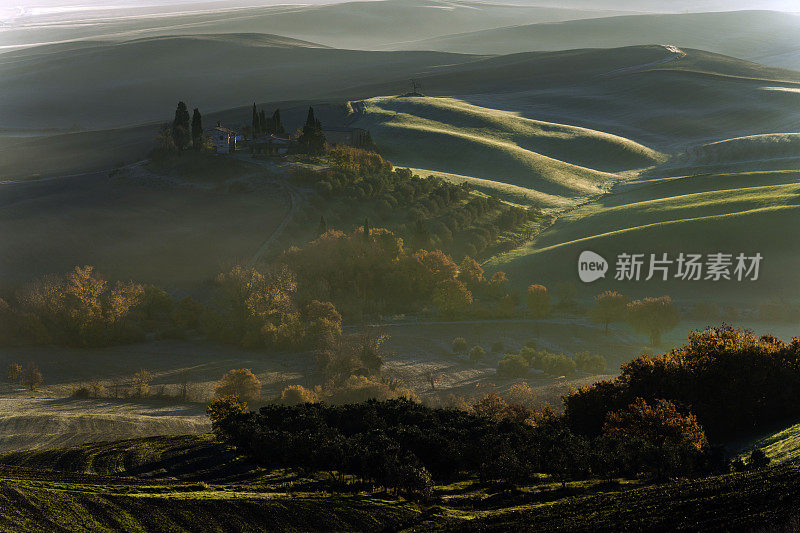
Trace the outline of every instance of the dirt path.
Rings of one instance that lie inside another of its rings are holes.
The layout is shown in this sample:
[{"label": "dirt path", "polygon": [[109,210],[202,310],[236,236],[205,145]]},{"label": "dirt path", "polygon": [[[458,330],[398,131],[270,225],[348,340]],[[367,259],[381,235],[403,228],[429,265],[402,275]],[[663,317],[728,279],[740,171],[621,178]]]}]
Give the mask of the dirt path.
[{"label": "dirt path", "polygon": [[[249,266],[253,267],[258,261],[270,248],[274,243],[282,234],[298,212],[300,208],[304,203],[305,197],[305,191],[289,183],[287,179],[280,179],[270,178],[272,182],[279,186],[286,194],[289,205],[289,209],[279,225],[270,233],[249,262]],[[251,158],[243,154],[236,154],[237,158],[244,162],[256,165],[264,169],[272,171],[276,168],[274,162]]]}]

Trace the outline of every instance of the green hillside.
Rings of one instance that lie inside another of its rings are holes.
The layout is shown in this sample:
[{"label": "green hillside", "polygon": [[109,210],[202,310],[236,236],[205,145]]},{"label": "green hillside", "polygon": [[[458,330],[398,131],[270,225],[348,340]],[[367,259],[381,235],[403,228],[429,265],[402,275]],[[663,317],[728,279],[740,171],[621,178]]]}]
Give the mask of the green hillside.
[{"label": "green hillside", "polygon": [[800,49],[796,37],[800,29],[800,16],[774,11],[732,11],[727,12],[665,14],[642,14],[524,25],[516,24],[512,26],[444,36],[402,45],[404,49],[437,50],[464,53],[483,53],[506,54],[531,51],[562,50],[581,48],[614,48],[623,46],[657,44],[673,44],[678,46],[700,49],[780,67],[798,69],[800,64],[797,60]]},{"label": "green hillside", "polygon": [[[800,238],[798,219],[800,215],[800,174],[796,171],[773,171],[689,176],[680,178],[659,179],[627,184],[616,194],[609,195],[564,215],[532,243],[493,260],[490,267],[510,272],[520,284],[540,280],[574,279],[577,266],[577,256],[584,250],[593,250],[611,261],[611,271],[606,279],[585,287],[594,294],[611,287],[638,293],[676,294],[691,298],[697,295],[699,286],[705,296],[730,295],[756,297],[763,301],[775,296],[797,297],[792,248],[784,244]],[[615,256],[620,253],[694,253],[760,253],[765,257],[759,281],[746,283],[726,282],[721,283],[676,281],[622,282],[613,281]],[[770,237],[779,234],[786,240]]]},{"label": "green hillside", "polygon": [[[524,53],[480,59],[441,69],[418,77],[425,95],[454,97],[477,106],[514,112],[524,118],[579,126],[624,137],[662,152],[673,154],[697,145],[736,137],[796,131],[800,120],[800,72],[777,69],[725,56],[692,49],[682,49],[684,56],[661,46],[636,46],[611,49],[586,49],[551,52]],[[374,94],[397,94],[397,83],[366,86],[357,91]],[[339,97],[348,98],[348,92],[335,92]]]},{"label": "green hillside", "polygon": [[[472,56],[432,52],[375,52],[338,50],[272,35],[254,34],[225,34],[157,37],[118,42],[99,42],[79,47],[58,45],[32,48],[9,54],[0,54],[0,115],[4,116],[3,128],[67,128],[96,129],[169,120],[176,102],[182,99],[206,113],[260,102],[323,97],[330,92],[361,84],[400,80],[399,88],[407,86],[407,78],[420,72],[473,60]],[[31,91],[31,87],[55,87],[57,91]]]},{"label": "green hillside", "polygon": [[604,186],[618,179],[614,172],[652,166],[662,158],[660,154],[630,140],[587,129],[523,118],[514,113],[471,105],[458,99],[419,97],[384,97],[370,99],[356,105],[360,111],[353,125],[369,129],[374,139],[389,158],[399,165],[465,175],[530,189],[540,194],[539,199],[544,205],[558,203],[558,198],[576,198],[599,193]]},{"label": "green hillside", "polygon": [[[131,440],[64,450],[0,456],[0,526],[5,531],[61,530],[78,531],[222,531],[279,530],[302,531],[508,531],[535,527],[539,531],[617,531],[621,528],[655,530],[722,530],[779,527],[788,522],[800,502],[800,471],[793,465],[741,473],[652,484],[626,480],[570,482],[564,487],[548,479],[512,492],[466,480],[435,487],[432,503],[417,505],[386,493],[362,489],[347,493],[332,492],[327,476],[302,477],[287,472],[248,472],[245,465],[231,467],[235,474],[226,476],[210,465],[230,465],[230,455],[203,436]],[[188,478],[180,468],[187,465],[198,474]]]},{"label": "green hillside", "polygon": [[14,46],[81,39],[123,39],[199,33],[271,33],[318,42],[341,48],[370,49],[404,41],[423,39],[455,32],[465,32],[523,23],[552,22],[618,14],[628,10],[605,11],[592,6],[573,8],[535,6],[475,0],[391,0],[387,1],[355,1],[316,5],[288,4],[251,6],[243,8],[234,1],[231,5],[215,4],[197,5],[195,9],[166,13],[143,6],[129,6],[127,10],[116,9],[108,16],[95,18],[91,23],[69,23],[69,13],[44,20],[14,25],[0,33],[0,46]]}]

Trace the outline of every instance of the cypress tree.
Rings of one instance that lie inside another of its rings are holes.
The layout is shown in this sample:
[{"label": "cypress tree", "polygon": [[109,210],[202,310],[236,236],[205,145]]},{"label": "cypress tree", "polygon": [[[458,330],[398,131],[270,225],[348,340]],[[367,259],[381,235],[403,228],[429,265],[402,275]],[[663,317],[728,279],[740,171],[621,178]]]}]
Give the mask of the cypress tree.
[{"label": "cypress tree", "polygon": [[322,132],[322,127],[321,123],[315,116],[313,107],[309,107],[306,123],[298,140],[305,152],[310,154],[324,152],[325,142],[325,138]]},{"label": "cypress tree", "polygon": [[363,229],[364,233],[364,237],[365,239],[369,239],[371,229],[370,227],[370,223],[368,218],[365,218]]},{"label": "cypress tree", "polygon": [[266,134],[268,129],[268,123],[264,110],[262,109],[259,114],[260,130],[261,134]]},{"label": "cypress tree", "polygon": [[256,105],[254,102],[252,112],[252,132],[253,138],[259,134],[260,128],[259,120],[259,116]]},{"label": "cypress tree", "polygon": [[317,230],[317,234],[318,236],[322,235],[327,232],[327,223],[325,218],[324,215],[322,215]]},{"label": "cypress tree", "polygon": [[276,109],[272,116],[273,127],[276,134],[281,134],[285,133],[285,130],[281,120],[280,111],[279,109]]},{"label": "cypress tree", "polygon": [[202,118],[198,108],[194,108],[191,125],[192,145],[195,150],[199,150],[202,146],[203,129],[202,126]]},{"label": "cypress tree", "polygon": [[176,109],[172,127],[172,134],[173,140],[179,152],[181,152],[186,146],[190,139],[190,118],[186,104],[182,100],[178,104]]}]

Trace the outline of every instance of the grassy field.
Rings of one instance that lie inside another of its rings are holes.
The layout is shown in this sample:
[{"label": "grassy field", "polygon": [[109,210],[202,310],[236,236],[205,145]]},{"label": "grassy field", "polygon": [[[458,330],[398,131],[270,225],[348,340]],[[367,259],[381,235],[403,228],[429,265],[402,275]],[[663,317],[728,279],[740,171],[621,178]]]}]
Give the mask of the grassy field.
[{"label": "grassy field", "polygon": [[[610,286],[634,291],[664,291],[668,294],[688,296],[702,286],[704,295],[718,297],[724,294],[759,298],[763,301],[773,297],[796,297],[795,284],[786,282],[794,277],[792,248],[784,246],[784,238],[791,242],[800,237],[795,230],[800,189],[796,183],[800,175],[795,170],[687,176],[679,178],[659,179],[625,184],[619,191],[565,214],[533,243],[492,260],[491,267],[507,271],[517,283],[528,283],[538,279],[559,280],[559,272],[574,272],[580,252],[588,249],[601,254],[612,262],[612,270],[607,279],[590,286],[596,293]],[[765,258],[759,281],[745,284],[668,281],[653,281],[647,284],[613,281],[613,264],[618,253],[713,253],[717,251],[759,253]],[[782,234],[782,239],[768,237]]]},{"label": "grassy field", "polygon": [[572,198],[595,194],[618,177],[611,173],[651,166],[663,158],[660,154],[632,141],[597,131],[527,119],[513,113],[471,105],[458,99],[421,97],[371,98],[361,104],[363,110],[354,125],[369,129],[376,143],[381,146],[387,157],[398,165],[465,175],[528,189],[538,194],[537,199],[544,205],[558,203],[561,198]]},{"label": "grassy field", "polygon": [[[5,290],[45,274],[68,271],[76,265],[91,264],[111,279],[133,279],[175,287],[195,287],[212,279],[221,269],[240,261],[248,261],[287,213],[288,207],[285,193],[270,181],[264,170],[230,161],[223,171],[209,173],[209,164],[180,175],[154,173],[141,166],[110,173],[92,173],[71,177],[3,183],[0,216],[0,246],[6,251],[0,260],[0,284]],[[231,180],[246,180],[240,188],[230,188]],[[192,155],[186,154],[187,164]]]},{"label": "grassy field", "polygon": [[228,451],[205,436],[155,438],[90,445],[78,448],[0,455],[0,523],[5,531],[64,528],[73,531],[253,531],[257,530],[324,531],[505,531],[531,527],[541,531],[712,530],[775,528],[788,524],[800,500],[798,468],[790,466],[690,480],[678,480],[660,484],[621,480],[610,482],[589,481],[568,483],[565,487],[544,478],[539,483],[508,492],[467,480],[436,487],[432,503],[420,506],[379,492],[331,493],[326,476],[306,477],[260,470],[234,458]]},{"label": "grassy field", "polygon": [[[678,153],[700,144],[744,136],[797,131],[798,120],[798,84],[800,72],[773,68],[695,49],[683,49],[686,55],[679,56],[662,46],[635,46],[615,49],[585,49],[550,52],[529,52],[482,59],[419,75],[423,91],[426,95],[454,97],[477,106],[513,112],[524,118],[584,127],[630,139],[663,153]],[[397,94],[396,84],[379,84],[364,89],[374,95]],[[767,87],[777,87],[783,90],[763,90]],[[348,99],[347,92],[338,92],[343,97]]]}]

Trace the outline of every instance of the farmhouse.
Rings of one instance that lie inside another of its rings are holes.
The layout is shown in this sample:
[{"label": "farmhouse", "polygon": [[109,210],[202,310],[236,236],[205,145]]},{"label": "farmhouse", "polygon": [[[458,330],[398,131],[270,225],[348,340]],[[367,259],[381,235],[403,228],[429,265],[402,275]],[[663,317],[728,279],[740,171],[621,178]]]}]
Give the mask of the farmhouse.
[{"label": "farmhouse", "polygon": [[286,155],[292,145],[292,140],[287,136],[280,136],[272,134],[265,136],[256,136],[251,142],[251,148],[253,153],[260,154],[264,154],[272,156]]},{"label": "farmhouse", "polygon": [[244,140],[243,136],[235,131],[225,127],[218,123],[217,126],[207,129],[205,133],[206,138],[210,141],[211,146],[216,153],[229,153],[235,151]]},{"label": "farmhouse", "polygon": [[330,144],[334,145],[341,144],[360,148],[369,145],[369,131],[361,128],[341,127],[323,127],[322,131],[326,141]]}]

